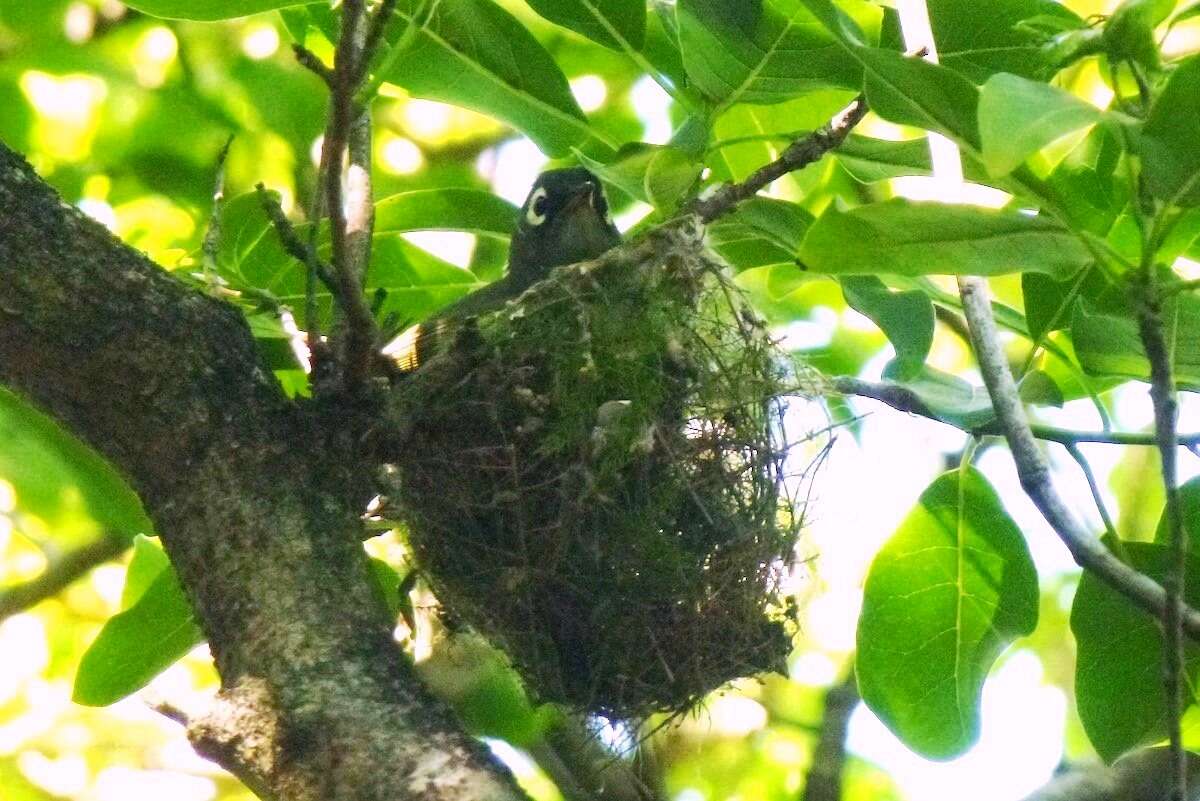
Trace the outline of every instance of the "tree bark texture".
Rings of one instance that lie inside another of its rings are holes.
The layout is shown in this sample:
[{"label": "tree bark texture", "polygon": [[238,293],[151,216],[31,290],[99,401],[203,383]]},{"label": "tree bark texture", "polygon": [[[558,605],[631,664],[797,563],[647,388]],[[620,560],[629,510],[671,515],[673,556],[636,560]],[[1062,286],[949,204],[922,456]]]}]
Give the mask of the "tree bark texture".
[{"label": "tree bark texture", "polygon": [[288,400],[260,361],[241,312],[184,285],[59,198],[18,155],[0,144],[0,382],[23,394],[112,461],[138,491],[194,606],[221,675],[222,690],[209,711],[189,721],[189,734],[198,750],[234,771],[264,797],[284,799],[520,799],[510,775],[422,689],[391,636],[392,623],[374,587],[361,546],[359,514],[369,485],[351,447],[331,447],[334,414],[318,414]]}]

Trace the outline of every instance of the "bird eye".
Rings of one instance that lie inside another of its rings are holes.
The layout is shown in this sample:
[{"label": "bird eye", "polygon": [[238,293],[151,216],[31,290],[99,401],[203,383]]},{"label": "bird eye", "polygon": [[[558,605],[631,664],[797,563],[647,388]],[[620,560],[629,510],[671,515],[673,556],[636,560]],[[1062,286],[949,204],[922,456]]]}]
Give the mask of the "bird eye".
[{"label": "bird eye", "polygon": [[533,193],[530,198],[526,214],[526,219],[529,224],[536,226],[542,224],[546,219],[546,204],[547,192],[544,187],[538,187]]}]

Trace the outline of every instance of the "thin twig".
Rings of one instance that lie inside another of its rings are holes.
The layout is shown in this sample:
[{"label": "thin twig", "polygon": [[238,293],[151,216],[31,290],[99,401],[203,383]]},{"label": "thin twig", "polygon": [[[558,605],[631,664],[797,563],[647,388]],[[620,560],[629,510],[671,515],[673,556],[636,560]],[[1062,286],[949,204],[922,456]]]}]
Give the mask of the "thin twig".
[{"label": "thin twig", "polygon": [[359,83],[365,80],[371,61],[381,42],[396,8],[396,0],[383,0],[372,17],[366,34],[363,49],[364,56],[360,68]]},{"label": "thin twig", "polygon": [[[884,382],[870,382],[849,377],[837,377],[832,380],[832,388],[838,393],[870,398],[878,400],[899,411],[915,414],[959,429],[976,436],[1004,436],[1005,430],[998,420],[981,426],[965,427],[934,412],[920,397],[916,392],[902,385]],[[1085,443],[1152,446],[1156,444],[1155,435],[1148,433],[1076,430],[1031,423],[1029,427],[1035,439],[1067,445]],[[1189,433],[1179,436],[1180,443],[1189,447],[1200,447],[1200,433]]]},{"label": "thin twig", "polygon": [[1162,479],[1166,497],[1165,514],[1169,534],[1170,566],[1163,582],[1167,595],[1167,603],[1162,615],[1164,634],[1164,691],[1166,696],[1168,736],[1172,757],[1173,778],[1171,801],[1186,801],[1187,765],[1181,730],[1185,681],[1184,642],[1181,617],[1184,607],[1188,543],[1184,532],[1177,473],[1177,421],[1178,411],[1172,369],[1172,349],[1167,343],[1164,331],[1162,301],[1156,273],[1152,264],[1148,264],[1133,276],[1134,297],[1141,340],[1150,364],[1150,392],[1154,409],[1156,438],[1161,461]]},{"label": "thin twig", "polygon": [[97,566],[121,555],[131,544],[127,537],[105,534],[86,544],[80,546],[51,561],[41,574],[27,582],[7,588],[0,592],[0,621],[25,610],[48,598],[53,596]]},{"label": "thin twig", "polygon": [[855,672],[852,668],[841,681],[826,692],[823,718],[800,801],[842,801],[842,779],[846,758],[846,739],[850,717],[859,701]]},{"label": "thin twig", "polygon": [[229,151],[234,140],[234,135],[230,134],[217,157],[213,186],[212,203],[208,225],[202,243],[202,267],[205,278],[210,287],[217,281],[218,269],[218,256],[221,239],[221,214],[224,205],[225,187],[225,166]]},{"label": "thin twig", "polygon": [[723,185],[708,197],[696,199],[684,211],[696,214],[703,222],[708,223],[730,212],[739,203],[755,195],[769,184],[790,172],[806,167],[840,145],[865,115],[868,109],[865,97],[861,94],[834,116],[826,125],[788,146],[778,158],[758,169],[743,182]]},{"label": "thin twig", "polygon": [[294,55],[298,63],[316,75],[329,87],[333,86],[334,75],[332,70],[326,65],[311,51],[299,43],[294,43],[292,47]]},{"label": "thin twig", "polygon": [[329,288],[331,292],[337,293],[337,284],[329,267],[320,260],[311,244],[302,241],[275,198],[269,193],[264,184],[260,183],[255,187],[263,209],[271,221],[282,246],[288,254],[302,263]]},{"label": "thin twig", "polygon": [[[1053,487],[1048,470],[1029,425],[1004,352],[1000,344],[990,305],[986,280],[975,276],[962,276],[958,278],[960,293],[979,365],[1000,425],[1010,448],[1023,488],[1070,551],[1075,561],[1139,607],[1161,619],[1168,605],[1168,596],[1163,587],[1151,578],[1124,564],[1097,539],[1091,536],[1073,516]],[[1200,612],[1184,606],[1181,617],[1182,628],[1191,638],[1200,640]]]},{"label": "thin twig", "polygon": [[1078,442],[1068,442],[1063,444],[1068,453],[1075,461],[1083,473],[1088,484],[1093,500],[1114,550],[1124,561],[1129,562],[1122,552],[1121,541],[1117,534],[1113,521],[1109,513],[1093,471],[1088,461],[1078,446]]}]

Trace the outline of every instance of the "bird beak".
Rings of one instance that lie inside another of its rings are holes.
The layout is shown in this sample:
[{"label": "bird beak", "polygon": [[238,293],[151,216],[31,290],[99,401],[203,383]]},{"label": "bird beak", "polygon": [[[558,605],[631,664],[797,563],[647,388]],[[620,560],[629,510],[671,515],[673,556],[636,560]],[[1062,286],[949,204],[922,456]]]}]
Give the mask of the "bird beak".
[{"label": "bird beak", "polygon": [[576,213],[584,207],[593,208],[592,198],[598,187],[590,181],[588,181],[574,191],[565,204],[564,209],[567,213]]}]

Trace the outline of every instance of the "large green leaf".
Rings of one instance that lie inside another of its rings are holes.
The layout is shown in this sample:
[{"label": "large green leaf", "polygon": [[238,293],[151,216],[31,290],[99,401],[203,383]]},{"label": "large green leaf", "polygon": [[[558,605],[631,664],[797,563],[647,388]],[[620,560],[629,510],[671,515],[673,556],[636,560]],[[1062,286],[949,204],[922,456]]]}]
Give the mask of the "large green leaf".
[{"label": "large green leaf", "polygon": [[928,296],[918,290],[893,292],[875,276],[845,276],[840,281],[847,304],[868,317],[886,334],[896,350],[895,370],[898,377],[903,378],[915,375],[924,363],[932,344],[935,324],[933,305]]},{"label": "large green leaf", "polygon": [[1045,75],[1051,66],[1042,48],[1043,36],[1024,23],[1034,20],[1044,27],[1050,24],[1065,29],[1081,28],[1085,24],[1066,7],[1052,0],[988,0],[984,14],[978,0],[927,0],[926,4],[941,63],[980,84],[993,74],[1003,72],[1033,78]]},{"label": "large green leaf", "polygon": [[925,365],[915,374],[903,375],[899,370],[900,365],[892,361],[884,371],[884,377],[895,380],[914,394],[936,418],[962,429],[973,429],[984,425],[994,419],[995,415],[989,395],[984,387],[974,385],[956,376]]},{"label": "large green leaf", "polygon": [[978,91],[972,83],[954,70],[916,58],[907,57],[893,51],[867,47],[848,28],[845,17],[829,0],[800,0],[821,23],[845,52],[862,66],[865,82],[865,93],[871,109],[886,120],[942,133],[956,140],[975,154],[979,148],[979,136],[976,118]]},{"label": "large green leaf", "polygon": [[176,19],[205,20],[229,19],[272,10],[312,3],[314,0],[129,0],[125,4],[136,10],[158,17]]},{"label": "large green leaf", "polygon": [[[1141,342],[1137,323],[1131,315],[1099,311],[1091,304],[1084,302],[1076,306],[1071,325],[1071,334],[1079,361],[1084,370],[1091,374],[1149,380],[1150,366]],[[1163,317],[1168,329],[1168,342],[1174,341],[1174,378],[1181,387],[1200,388],[1200,299],[1189,293],[1182,293],[1165,304]]]},{"label": "large green leaf", "polygon": [[917,504],[874,560],[867,578],[858,630],[857,676],[864,701],[903,742],[928,758],[952,758],[969,748],[978,737],[980,696],[986,674],[1001,651],[1017,637],[1033,632],[1038,616],[1038,581],[1025,541],[984,476],[971,467],[942,474],[922,494]]},{"label": "large green leaf", "polygon": [[152,533],[153,527],[136,495],[123,478],[106,460],[18,396],[0,387],[0,478],[10,484],[15,492],[19,510],[37,516],[50,526],[58,524],[65,508],[74,505],[74,510],[84,513],[113,536],[132,536],[140,532]]},{"label": "large green leaf", "polygon": [[623,51],[641,51],[644,42],[646,29],[646,0],[526,0],[529,6],[546,18],[612,49]]},{"label": "large green leaf", "polygon": [[755,197],[739,205],[733,213],[715,222],[709,229],[709,243],[722,257],[739,271],[775,265],[787,265],[790,273],[794,273],[794,255],[806,229],[812,222],[812,216],[797,204],[761,197]]},{"label": "large green leaf", "polygon": [[[1092,744],[1103,759],[1110,762],[1129,751],[1167,738],[1165,697],[1162,678],[1163,650],[1160,623],[1085,570],[1072,604],[1071,627],[1077,646],[1075,684],[1078,713]],[[1171,560],[1168,546],[1128,541],[1123,546],[1132,567],[1160,581],[1166,577]],[[1189,605],[1200,605],[1200,562],[1193,558],[1188,561],[1185,595]],[[1187,685],[1194,686],[1200,675],[1200,649],[1188,640],[1185,650]]]},{"label": "large green leaf", "polygon": [[[559,67],[543,47],[513,16],[489,0],[438,0],[428,14],[419,16],[419,30],[403,39],[403,50],[392,55],[385,78],[417,96],[459,105],[499,119],[528,135],[549,156],[561,156],[593,134]],[[423,4],[421,0],[400,0],[396,14],[408,25]]]},{"label": "large green leaf", "polygon": [[1195,205],[1200,203],[1200,138],[1200,56],[1193,56],[1175,69],[1153,106],[1138,141],[1144,176],[1150,189],[1156,196],[1169,203],[1183,205]]},{"label": "large green leaf", "polygon": [[861,80],[861,70],[809,11],[796,0],[754,0],[750,2],[728,2],[724,0],[679,0],[677,12],[684,65],[693,84],[724,108],[739,103],[779,103],[804,92],[831,87],[857,88]]},{"label": "large green leaf", "polygon": [[203,640],[203,635],[195,621],[190,605],[174,571],[153,546],[142,543],[136,549],[127,580],[136,582],[136,586],[127,588],[124,599],[131,605],[108,620],[82,657],[75,679],[72,699],[77,703],[89,706],[106,706],[136,692]]},{"label": "large green leaf", "polygon": [[954,70],[916,58],[907,57],[891,51],[861,47],[847,46],[863,66],[866,78],[865,91],[870,108],[883,118],[896,123],[914,126],[944,134],[976,153],[980,145],[977,118],[978,89]]},{"label": "large green leaf", "polygon": [[1042,217],[970,206],[896,199],[842,211],[830,207],[807,232],[798,256],[805,269],[828,274],[891,273],[903,275],[950,274],[994,275],[1030,271],[1066,278],[1091,261],[1090,255],[1077,238],[1057,224]]},{"label": "large green leaf", "polygon": [[1034,153],[1063,136],[1100,120],[1101,110],[1061,89],[1013,75],[1003,73],[991,77],[980,90],[978,115],[983,161],[992,175],[1003,175],[1013,170]]}]

